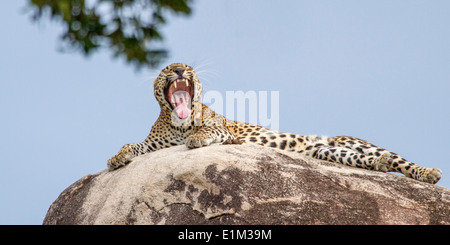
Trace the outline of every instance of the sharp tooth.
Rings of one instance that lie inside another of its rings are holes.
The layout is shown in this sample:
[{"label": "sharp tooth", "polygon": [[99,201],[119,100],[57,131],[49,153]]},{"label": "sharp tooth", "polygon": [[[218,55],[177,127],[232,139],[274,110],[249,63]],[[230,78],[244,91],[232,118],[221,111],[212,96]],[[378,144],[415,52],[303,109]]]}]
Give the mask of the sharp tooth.
[{"label": "sharp tooth", "polygon": [[177,81],[174,82],[174,87],[177,88]]},{"label": "sharp tooth", "polygon": [[186,85],[188,88],[189,84],[187,79],[185,79]]}]

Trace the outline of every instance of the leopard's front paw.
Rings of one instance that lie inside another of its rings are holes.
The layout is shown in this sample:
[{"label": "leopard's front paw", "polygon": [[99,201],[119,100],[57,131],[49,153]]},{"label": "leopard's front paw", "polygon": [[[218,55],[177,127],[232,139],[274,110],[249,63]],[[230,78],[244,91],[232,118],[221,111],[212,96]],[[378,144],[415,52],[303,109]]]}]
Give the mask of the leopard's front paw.
[{"label": "leopard's front paw", "polygon": [[194,148],[199,148],[203,146],[207,146],[214,142],[215,139],[211,137],[205,135],[197,134],[193,134],[195,135],[190,135],[186,140],[186,146],[191,149]]},{"label": "leopard's front paw", "polygon": [[128,145],[123,146],[119,152],[114,156],[107,161],[107,165],[109,170],[111,171],[121,167],[131,162],[131,160],[133,157],[133,153],[132,148],[130,144],[126,144]]}]

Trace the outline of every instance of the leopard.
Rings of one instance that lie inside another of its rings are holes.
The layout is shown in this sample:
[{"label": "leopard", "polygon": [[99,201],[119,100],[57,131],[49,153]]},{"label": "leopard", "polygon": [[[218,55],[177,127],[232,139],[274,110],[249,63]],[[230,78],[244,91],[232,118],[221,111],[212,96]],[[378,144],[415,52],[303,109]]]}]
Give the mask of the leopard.
[{"label": "leopard", "polygon": [[418,181],[435,184],[440,180],[442,173],[441,169],[422,167],[405,159],[397,154],[375,145],[367,141],[351,136],[341,136],[331,137],[311,135],[306,136],[290,133],[284,133],[250,123],[230,120],[212,110],[202,103],[202,85],[195,71],[191,66],[181,63],[173,63],[162,70],[153,83],[155,97],[160,107],[160,114],[153,126],[147,138],[141,143],[132,143],[124,145],[115,156],[111,157],[107,162],[108,171],[114,171],[132,162],[135,157],[162,149],[185,144],[190,149],[205,147],[215,143],[232,144],[252,143],[297,153],[308,157],[353,167],[383,172],[396,172]]}]

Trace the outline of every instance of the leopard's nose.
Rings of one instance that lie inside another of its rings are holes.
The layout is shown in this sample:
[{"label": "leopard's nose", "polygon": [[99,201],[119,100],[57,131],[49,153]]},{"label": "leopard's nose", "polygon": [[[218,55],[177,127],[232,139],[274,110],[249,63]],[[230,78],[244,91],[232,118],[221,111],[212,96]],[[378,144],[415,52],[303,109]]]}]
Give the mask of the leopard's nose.
[{"label": "leopard's nose", "polygon": [[185,70],[185,69],[180,67],[180,68],[175,69],[174,72],[180,77],[182,77]]}]

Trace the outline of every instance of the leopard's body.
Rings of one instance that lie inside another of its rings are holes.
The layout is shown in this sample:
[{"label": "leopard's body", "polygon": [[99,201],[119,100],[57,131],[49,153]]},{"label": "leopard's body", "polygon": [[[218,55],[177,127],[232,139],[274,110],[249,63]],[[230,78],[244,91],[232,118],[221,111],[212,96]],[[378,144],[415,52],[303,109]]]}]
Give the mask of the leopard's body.
[{"label": "leopard's body", "polygon": [[[279,149],[297,152],[304,155],[319,159],[355,167],[384,172],[398,172],[417,180],[434,184],[441,178],[441,169],[421,167],[408,161],[396,154],[365,141],[354,137],[345,136],[329,137],[305,136],[287,133],[282,133],[256,125],[228,120],[201,103],[202,86],[192,67],[182,64],[176,63],[164,68],[154,83],[154,94],[161,107],[160,116],[154,124],[148,137],[141,143],[127,144],[113,157],[107,163],[109,169],[114,170],[129,163],[136,156],[172,146],[185,144],[190,148],[195,148],[207,146],[213,143],[229,142],[231,143],[250,142]],[[180,90],[182,95],[175,96]]]}]

